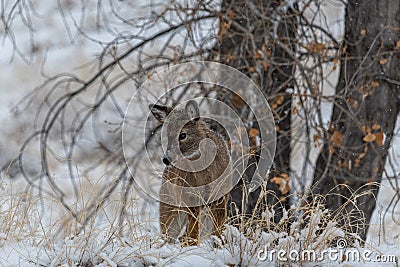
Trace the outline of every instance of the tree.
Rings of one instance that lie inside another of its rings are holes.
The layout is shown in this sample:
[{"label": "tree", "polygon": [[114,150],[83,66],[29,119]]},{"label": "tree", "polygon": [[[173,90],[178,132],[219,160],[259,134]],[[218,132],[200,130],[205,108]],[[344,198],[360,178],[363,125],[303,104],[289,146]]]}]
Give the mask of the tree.
[{"label": "tree", "polygon": [[[282,186],[283,183],[289,183],[290,163],[290,142],[291,110],[292,94],[287,92],[289,88],[293,88],[295,83],[294,78],[296,45],[297,13],[296,7],[284,2],[271,0],[259,1],[226,0],[222,2],[222,11],[220,17],[220,26],[218,40],[211,58],[240,70],[252,79],[261,89],[272,105],[277,132],[277,147],[273,165],[266,188],[267,193],[263,202],[275,210],[275,223],[282,219],[282,209],[289,209],[289,186]],[[254,172],[255,164],[260,158],[252,158],[242,180],[231,194],[232,200],[242,213],[248,216],[259,216],[258,212],[264,209],[257,208],[260,197],[261,188],[245,197],[243,197],[248,180]],[[244,105],[236,106],[240,114],[244,108]],[[248,130],[256,126],[256,122],[253,121]],[[229,99],[230,105],[234,106],[232,98]]]},{"label": "tree", "polygon": [[400,1],[348,1],[346,8],[345,27],[345,35],[341,59],[341,68],[339,82],[336,88],[335,104],[329,129],[325,134],[325,144],[317,161],[312,193],[326,195],[326,206],[337,214],[341,214],[343,224],[348,226],[353,233],[359,233],[362,239],[365,239],[372,214],[375,208],[376,198],[394,131],[396,120],[399,110],[400,82],[400,41],[398,31],[400,24]]}]

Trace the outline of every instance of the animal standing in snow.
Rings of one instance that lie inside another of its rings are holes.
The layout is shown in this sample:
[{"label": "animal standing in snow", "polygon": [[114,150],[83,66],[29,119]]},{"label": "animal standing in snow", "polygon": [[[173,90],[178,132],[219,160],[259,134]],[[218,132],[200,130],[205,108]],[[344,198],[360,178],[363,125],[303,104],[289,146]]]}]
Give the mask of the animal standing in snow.
[{"label": "animal standing in snow", "polygon": [[[168,141],[167,149],[163,158],[163,162],[166,166],[163,173],[163,183],[160,190],[160,226],[163,236],[168,238],[169,234],[169,229],[174,220],[178,220],[179,213],[185,213],[187,220],[186,233],[183,239],[183,246],[198,245],[200,241],[201,220],[200,220],[202,212],[206,207],[210,212],[214,229],[214,234],[221,239],[222,230],[226,219],[227,211],[227,198],[229,193],[221,196],[211,202],[204,199],[204,202],[194,206],[188,205],[171,205],[168,199],[173,200],[178,197],[180,193],[174,192],[167,186],[168,183],[183,188],[203,188],[209,193],[213,191],[217,192],[219,188],[211,182],[219,181],[221,176],[225,182],[216,184],[225,188],[231,178],[230,163],[230,152],[224,137],[211,128],[208,119],[201,118],[198,105],[195,101],[191,100],[186,103],[185,108],[175,109],[167,106],[157,105],[150,105],[150,109],[155,118],[166,127],[166,133]],[[205,147],[203,140],[214,143],[214,152],[209,147]],[[199,162],[203,161],[206,167],[201,169],[195,168],[194,164]],[[180,166],[176,163],[182,158],[185,162]],[[212,162],[204,162],[213,159]],[[213,186],[206,187],[211,183]]]}]

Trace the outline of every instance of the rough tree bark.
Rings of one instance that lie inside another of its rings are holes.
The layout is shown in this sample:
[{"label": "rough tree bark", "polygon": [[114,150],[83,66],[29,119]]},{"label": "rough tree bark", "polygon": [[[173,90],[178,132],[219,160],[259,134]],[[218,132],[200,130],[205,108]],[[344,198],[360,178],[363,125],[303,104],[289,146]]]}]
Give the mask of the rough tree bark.
[{"label": "rough tree bark", "polygon": [[325,144],[317,160],[312,192],[326,196],[326,205],[334,214],[339,216],[342,224],[365,240],[370,220],[376,205],[375,199],[381,180],[387,153],[390,145],[399,108],[400,78],[400,41],[399,37],[400,21],[400,0],[381,1],[377,0],[362,0],[358,1],[348,1],[345,19],[345,33],[339,81],[336,90],[336,98],[330,127],[326,135]]},{"label": "rough tree bark", "polygon": [[[282,207],[288,208],[288,198],[289,186],[281,187],[281,183],[289,184],[290,134],[290,115],[292,95],[287,93],[287,88],[294,88],[294,61],[292,57],[296,50],[295,34],[297,27],[295,11],[293,7],[283,6],[284,2],[269,0],[259,1],[223,0],[220,21],[219,43],[215,48],[214,57],[220,62],[234,67],[249,76],[261,88],[272,105],[277,131],[277,147],[272,170],[267,185],[267,204],[275,210],[274,221],[279,221],[282,215]],[[249,215],[255,215],[254,209],[259,198],[261,190],[260,188],[248,196],[243,197],[243,184],[239,183],[237,187],[231,193],[232,202],[239,208],[239,212]],[[242,183],[247,183],[246,179],[254,172],[254,162],[259,159],[252,157]],[[290,54],[281,47],[282,43],[294,53]],[[233,102],[233,106],[240,109],[245,106],[237,106]],[[246,205],[241,205],[244,198]],[[258,127],[254,124],[249,127]],[[231,210],[231,215],[236,213]]]}]

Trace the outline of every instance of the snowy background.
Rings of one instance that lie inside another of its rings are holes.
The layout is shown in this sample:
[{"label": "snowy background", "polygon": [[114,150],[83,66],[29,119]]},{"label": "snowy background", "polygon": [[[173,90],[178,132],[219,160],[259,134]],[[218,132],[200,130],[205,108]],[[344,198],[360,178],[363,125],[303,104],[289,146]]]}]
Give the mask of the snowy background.
[{"label": "snowy background", "polygon": [[[118,227],[116,209],[119,197],[117,192],[99,214],[100,218],[91,222],[79,232],[82,227],[73,224],[61,204],[49,197],[26,193],[27,183],[16,174],[12,178],[4,168],[0,180],[0,266],[75,265],[91,262],[100,266],[141,266],[146,265],[187,266],[266,265],[270,263],[257,260],[257,251],[264,245],[279,241],[281,247],[290,246],[298,249],[303,236],[315,235],[317,229],[308,228],[308,232],[299,233],[293,238],[281,233],[260,233],[261,238],[256,241],[248,240],[233,228],[229,227],[224,234],[229,244],[219,249],[215,249],[208,238],[198,247],[181,248],[177,245],[163,244],[158,235],[157,206],[155,202],[143,200],[140,194],[133,192],[128,207],[132,221],[126,235],[119,237],[115,235]],[[112,41],[118,33],[128,33],[133,30],[118,22],[110,13],[109,4],[104,4],[100,13],[95,1],[71,1],[22,1],[24,5],[32,5],[31,12],[16,9],[11,33],[0,23],[0,117],[2,124],[0,131],[0,166],[5,166],[18,156],[21,143],[36,129],[35,112],[42,102],[40,90],[30,103],[22,102],[16,105],[49,77],[61,73],[72,73],[84,79],[91,77],[96,67],[94,63],[108,42]],[[394,211],[394,217],[388,216],[383,220],[383,213],[395,204],[390,202],[394,193],[389,183],[384,182],[379,195],[379,201],[368,239],[369,247],[381,253],[400,255],[400,227],[392,221],[400,219],[399,211]],[[83,174],[77,171],[81,199],[79,205],[90,204],[90,198],[109,180],[103,180],[103,174],[98,169],[95,173]],[[326,1],[324,7],[328,16],[326,21],[321,19],[321,25],[327,25],[339,38],[343,31],[343,8],[335,2]],[[130,1],[115,1],[115,8],[123,15],[135,16],[132,12],[142,15],[150,10]],[[75,202],[69,180],[61,179],[65,172],[55,162],[52,169],[67,196],[67,201]],[[115,96],[123,109],[133,92],[128,82]],[[294,146],[292,168],[298,171],[303,164],[302,157],[303,149],[300,142]],[[26,158],[33,174],[40,161],[36,149],[28,150]],[[400,139],[396,134],[389,163],[400,162]],[[333,94],[337,76],[335,72],[329,77],[332,86],[324,86],[324,94]],[[1,14],[9,14],[13,7],[13,1],[1,1]],[[102,116],[102,121],[108,120],[113,122],[116,111],[110,108]],[[306,173],[299,173],[295,176],[307,180],[313,175],[311,164]],[[341,232],[333,227],[326,234],[331,237],[342,236]],[[327,105],[324,118],[329,120],[331,107]],[[317,235],[311,245],[322,244]],[[112,147],[112,142],[105,135],[104,142]],[[113,127],[105,123],[102,127],[106,131]],[[312,220],[316,226],[321,218],[317,216]],[[298,118],[294,118],[293,124],[301,123]],[[77,24],[84,32],[77,31]],[[312,152],[316,158],[318,149]],[[104,21],[108,19],[106,31]],[[106,166],[103,171],[110,171]],[[302,131],[296,134],[301,137]],[[22,12],[18,17],[16,12]],[[32,25],[30,30],[27,24]],[[398,125],[396,133],[400,130]]]}]

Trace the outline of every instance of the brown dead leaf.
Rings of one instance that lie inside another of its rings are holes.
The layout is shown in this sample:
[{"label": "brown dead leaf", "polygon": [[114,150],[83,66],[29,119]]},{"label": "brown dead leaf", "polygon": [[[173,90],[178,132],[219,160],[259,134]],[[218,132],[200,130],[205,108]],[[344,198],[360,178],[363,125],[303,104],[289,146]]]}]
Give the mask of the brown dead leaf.
[{"label": "brown dead leaf", "polygon": [[316,43],[314,46],[314,52],[318,53],[322,52],[324,48],[324,44],[322,43]]},{"label": "brown dead leaf", "polygon": [[374,134],[375,138],[375,142],[379,145],[378,146],[382,147],[383,145],[383,141],[384,137],[383,133],[376,133]]},{"label": "brown dead leaf", "polygon": [[257,52],[254,53],[253,58],[256,59],[262,59],[262,54],[257,51]]},{"label": "brown dead leaf", "polygon": [[374,124],[372,127],[373,130],[378,130],[382,127],[378,124]]},{"label": "brown dead leaf", "polygon": [[339,132],[340,131],[335,131],[331,137],[331,141],[334,147],[338,147],[342,145],[343,140],[344,136],[345,135]]},{"label": "brown dead leaf", "polygon": [[368,143],[372,142],[376,140],[376,138],[375,134],[369,133],[365,136],[364,135],[363,141]]},{"label": "brown dead leaf", "polygon": [[366,33],[366,29],[361,29],[360,34],[361,36],[365,36],[367,32]]},{"label": "brown dead leaf", "polygon": [[353,165],[357,168],[360,167],[360,159],[358,158],[356,159],[355,160],[355,164]]},{"label": "brown dead leaf", "polygon": [[370,130],[366,125],[362,125],[361,128],[361,130],[363,133],[370,132]]},{"label": "brown dead leaf", "polygon": [[324,44],[323,43],[315,42],[317,43],[312,42],[311,43],[307,43],[305,46],[306,50],[311,53],[320,53],[322,52],[324,48]]},{"label": "brown dead leaf", "polygon": [[272,178],[271,177],[270,181],[276,184],[281,185],[284,179],[282,177],[276,176]]},{"label": "brown dead leaf", "polygon": [[281,173],[280,176],[284,178],[284,179],[288,181],[289,179],[289,175],[286,173]]},{"label": "brown dead leaf", "polygon": [[279,187],[279,191],[283,194],[285,195],[286,194],[290,191],[289,178],[289,177],[286,173],[282,173],[280,176],[273,177],[270,181],[278,185]]},{"label": "brown dead leaf", "polygon": [[276,101],[276,104],[281,105],[282,104],[284,100],[284,95],[283,97],[282,95],[278,97]]},{"label": "brown dead leaf", "polygon": [[346,169],[349,169],[349,165],[350,166],[348,161],[344,161],[342,164],[342,167]]},{"label": "brown dead leaf", "polygon": [[385,58],[381,58],[383,59],[380,59],[379,63],[382,65],[386,64],[387,63],[387,59]]},{"label": "brown dead leaf", "polygon": [[254,128],[250,128],[249,132],[249,136],[251,137],[255,137],[259,135],[260,133],[258,129]]},{"label": "brown dead leaf", "polygon": [[364,153],[360,153],[357,158],[360,159],[364,158],[366,154],[367,153],[362,152]]},{"label": "brown dead leaf", "polygon": [[250,128],[248,134],[250,138],[252,146],[250,153],[251,156],[250,157],[255,155],[257,151],[256,147],[259,145],[257,139],[257,135],[258,137],[260,133],[258,129],[254,128]]}]

